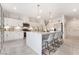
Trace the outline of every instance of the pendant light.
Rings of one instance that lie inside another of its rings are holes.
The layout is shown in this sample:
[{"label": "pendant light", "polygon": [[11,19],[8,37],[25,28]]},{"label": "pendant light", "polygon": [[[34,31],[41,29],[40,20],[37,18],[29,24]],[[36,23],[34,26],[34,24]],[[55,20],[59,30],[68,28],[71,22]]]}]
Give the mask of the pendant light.
[{"label": "pendant light", "polygon": [[37,8],[37,17],[35,18],[40,19],[41,18],[40,13],[43,11],[40,9],[40,5],[38,3]]}]

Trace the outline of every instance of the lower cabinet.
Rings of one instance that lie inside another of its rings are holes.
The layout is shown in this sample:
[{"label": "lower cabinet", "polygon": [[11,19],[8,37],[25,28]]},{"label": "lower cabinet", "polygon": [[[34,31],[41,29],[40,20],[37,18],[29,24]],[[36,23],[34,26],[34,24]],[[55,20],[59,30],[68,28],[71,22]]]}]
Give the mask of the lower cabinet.
[{"label": "lower cabinet", "polygon": [[23,39],[23,31],[5,31],[4,35],[4,39],[5,41],[12,40],[16,40]]}]

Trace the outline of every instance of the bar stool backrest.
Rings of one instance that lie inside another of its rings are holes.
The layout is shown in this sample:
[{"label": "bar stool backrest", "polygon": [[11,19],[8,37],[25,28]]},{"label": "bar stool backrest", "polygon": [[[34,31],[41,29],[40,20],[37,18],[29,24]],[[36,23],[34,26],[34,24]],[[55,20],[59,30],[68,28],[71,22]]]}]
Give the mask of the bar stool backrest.
[{"label": "bar stool backrest", "polygon": [[54,40],[55,33],[51,33],[48,38],[47,41],[50,42],[53,40]]},{"label": "bar stool backrest", "polygon": [[62,34],[62,32],[60,31],[56,32],[55,33],[54,39],[58,39],[61,38]]}]

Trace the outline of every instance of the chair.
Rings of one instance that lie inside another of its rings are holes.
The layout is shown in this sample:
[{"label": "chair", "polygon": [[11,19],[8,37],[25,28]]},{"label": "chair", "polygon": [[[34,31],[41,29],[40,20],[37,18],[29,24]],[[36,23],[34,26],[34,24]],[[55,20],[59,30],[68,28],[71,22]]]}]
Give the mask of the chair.
[{"label": "chair", "polygon": [[55,52],[54,46],[55,48],[54,43],[54,37],[55,33],[51,33],[50,35],[49,33],[48,39],[44,40],[43,41],[43,47],[42,45],[43,49],[42,47],[43,50],[42,50],[45,55],[44,50],[48,50],[49,54],[50,54],[51,51],[54,51]]},{"label": "chair", "polygon": [[63,37],[62,39],[63,34],[60,30],[58,33],[58,40],[60,45],[64,44],[63,43]]},{"label": "chair", "polygon": [[46,47],[47,49],[47,45],[45,41],[48,39],[49,35],[50,34],[45,34],[47,35],[42,35],[42,54],[46,55],[45,51],[47,50]]},{"label": "chair", "polygon": [[60,46],[63,42],[62,37],[61,39],[62,35],[62,33],[63,32],[59,31],[55,33],[54,39],[55,45],[56,47],[60,47]]}]

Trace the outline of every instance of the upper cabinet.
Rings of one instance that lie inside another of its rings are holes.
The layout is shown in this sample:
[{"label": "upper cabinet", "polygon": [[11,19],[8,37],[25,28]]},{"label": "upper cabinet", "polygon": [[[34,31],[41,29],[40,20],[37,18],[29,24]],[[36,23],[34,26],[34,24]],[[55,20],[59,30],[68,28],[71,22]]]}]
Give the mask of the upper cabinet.
[{"label": "upper cabinet", "polygon": [[4,26],[23,26],[23,21],[21,20],[9,18],[5,18],[4,21],[5,19]]}]

